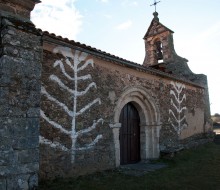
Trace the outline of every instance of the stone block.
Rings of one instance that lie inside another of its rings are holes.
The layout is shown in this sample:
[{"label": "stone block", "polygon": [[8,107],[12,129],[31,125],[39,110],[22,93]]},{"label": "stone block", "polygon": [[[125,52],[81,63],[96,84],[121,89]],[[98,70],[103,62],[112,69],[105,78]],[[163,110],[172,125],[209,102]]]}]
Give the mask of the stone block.
[{"label": "stone block", "polygon": [[[29,88],[29,90],[23,89],[22,88],[18,89],[19,88],[15,89],[11,87],[8,92],[6,86],[4,91],[4,88],[1,93],[5,100],[5,102],[1,101],[0,104],[0,116],[6,117],[6,116],[31,117],[39,117],[39,113],[40,113],[39,109],[40,105],[40,85],[36,85],[34,86],[33,84],[38,84],[36,80],[32,85],[30,80],[30,83],[28,83],[32,86],[27,88]],[[33,86],[33,88],[38,88],[37,91],[30,90]],[[7,98],[6,94],[8,94]]]},{"label": "stone block", "polygon": [[15,138],[13,141],[12,148],[15,150],[32,149],[37,148],[39,145],[39,136],[34,136],[36,137],[25,137]]},{"label": "stone block", "polygon": [[5,67],[5,57],[7,56],[2,56],[0,59],[0,86],[9,86],[9,85],[11,81],[10,78],[11,80],[10,73],[10,69],[7,67]]},{"label": "stone block", "polygon": [[12,177],[7,179],[7,189],[13,189],[24,190],[28,190],[29,188],[28,180],[29,180],[30,175],[17,175],[19,176]]},{"label": "stone block", "polygon": [[7,190],[7,185],[6,187],[7,182],[6,184],[6,179],[0,179],[0,190]]},{"label": "stone block", "polygon": [[11,138],[7,137],[1,137],[0,140],[0,151],[5,151],[9,150],[12,146],[13,140]]},{"label": "stone block", "polygon": [[[7,24],[7,28],[5,27],[2,31],[1,33],[3,34],[2,37],[2,42],[3,46],[7,44],[9,44],[15,46],[20,46],[20,47],[33,49],[33,47],[35,51],[39,51],[41,46],[40,39],[42,37],[38,36],[34,35],[36,34],[27,33],[21,30],[16,29],[10,26],[11,25],[13,25],[14,24],[7,21],[9,20],[6,20],[5,23],[6,26]],[[11,31],[13,31],[14,34],[13,35]]]},{"label": "stone block", "polygon": [[26,78],[36,79],[40,80],[41,78],[41,66],[40,62],[34,61],[27,61],[24,65],[24,67],[28,67],[28,69],[23,71],[25,76],[26,76]]},{"label": "stone block", "polygon": [[1,122],[0,135],[0,139],[4,137],[8,137],[9,135],[6,123],[7,119],[6,118],[2,120],[0,120],[2,123]]},{"label": "stone block", "polygon": [[[11,140],[14,139],[21,137],[28,138],[35,137],[39,135],[39,119],[37,118],[13,118],[15,119],[7,118],[0,118],[0,122],[2,125],[1,129],[0,130],[0,143],[2,138],[10,138]],[[4,140],[7,141],[7,139]],[[1,143],[0,145],[1,147]]]},{"label": "stone block", "polygon": [[[21,85],[21,88],[32,92],[40,92],[41,85],[39,81],[39,80],[34,77],[35,78],[23,78]],[[37,98],[38,102],[40,101],[40,98]]]},{"label": "stone block", "polygon": [[20,49],[19,56],[19,57],[25,60],[29,60],[33,61],[35,59],[35,55],[34,51],[31,51],[26,49],[22,49],[21,51]]},{"label": "stone block", "polygon": [[0,166],[4,166],[11,165],[16,162],[17,158],[17,157],[16,153],[11,150],[9,151],[0,151]]},{"label": "stone block", "polygon": [[28,104],[30,109],[30,107],[33,108],[31,107],[35,108],[39,108],[40,106],[40,90],[39,92],[35,91],[30,91],[28,95],[27,104]]},{"label": "stone block", "polygon": [[3,52],[1,52],[5,55],[6,54],[10,56],[17,57],[19,56],[19,52],[18,48],[17,48],[13,46],[4,46],[3,48]]},{"label": "stone block", "polygon": [[[10,110],[8,105],[7,104],[5,105],[0,105],[0,116],[1,116],[5,117],[9,115]],[[6,103],[7,103],[7,102],[6,101]]]},{"label": "stone block", "polygon": [[31,108],[29,109],[28,109],[27,113],[27,117],[31,118],[35,118],[33,117],[38,118],[40,117],[40,108]]},{"label": "stone block", "polygon": [[34,175],[31,175],[28,182],[29,184],[29,189],[32,189],[30,190],[35,189],[36,189],[36,188],[38,185],[38,175],[36,174],[32,174]]},{"label": "stone block", "polygon": [[39,168],[39,162],[31,162],[33,163],[24,164],[20,165],[20,172],[24,174],[27,173],[34,173],[38,172]]},{"label": "stone block", "polygon": [[[0,86],[13,86],[18,87],[17,85],[21,86],[23,83],[24,85],[28,78],[28,80],[39,79],[36,81],[40,84],[39,80],[41,75],[41,63],[33,60],[27,60],[20,58],[11,57],[7,55],[5,55],[1,57],[0,62]],[[26,86],[22,87],[25,88],[25,87]],[[24,79],[24,83],[23,81]]]},{"label": "stone block", "polygon": [[34,162],[30,163],[22,164],[17,163],[13,163],[13,165],[9,165],[3,166],[0,165],[0,179],[1,177],[12,175],[10,176],[23,175],[30,173],[37,173],[39,169],[39,162]]},{"label": "stone block", "polygon": [[7,87],[0,87],[0,105],[4,105],[6,101],[7,102],[8,102],[9,88]]},{"label": "stone block", "polygon": [[1,68],[0,75],[0,85],[3,86],[13,86],[13,84],[18,84],[18,81],[13,81],[14,76],[16,76],[16,80],[20,78],[21,78],[21,74],[22,70],[23,69],[19,68],[19,60],[17,60],[11,57],[5,55],[1,57],[0,68]]},{"label": "stone block", "polygon": [[39,118],[28,118],[30,119],[26,119],[26,128],[27,130],[27,126],[29,130],[25,131],[27,132],[26,135],[29,136],[39,137],[39,126],[40,128],[39,123]]},{"label": "stone block", "polygon": [[[10,43],[12,40],[12,35],[8,34],[8,30],[5,28],[1,30],[1,34],[2,44],[10,44]],[[2,23],[6,24],[4,21]],[[8,22],[7,24],[9,24]]]},{"label": "stone block", "polygon": [[4,176],[2,177],[4,177],[10,174],[10,171],[14,171],[9,169],[11,169],[11,166],[0,166],[0,177]]},{"label": "stone block", "polygon": [[18,151],[18,161],[20,164],[24,164],[28,163],[37,162],[39,161],[39,150],[37,149],[30,149],[26,150]]}]

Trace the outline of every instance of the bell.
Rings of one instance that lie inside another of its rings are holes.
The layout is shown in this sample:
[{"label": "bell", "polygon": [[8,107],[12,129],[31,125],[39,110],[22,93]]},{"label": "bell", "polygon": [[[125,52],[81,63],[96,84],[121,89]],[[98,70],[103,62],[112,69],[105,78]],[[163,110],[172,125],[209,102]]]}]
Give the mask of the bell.
[{"label": "bell", "polygon": [[156,52],[157,60],[162,60],[163,58],[162,47],[162,43],[159,41],[158,41],[155,43],[156,47]]},{"label": "bell", "polygon": [[163,59],[163,55],[161,51],[160,51],[158,52],[157,53],[157,60],[162,60]]}]

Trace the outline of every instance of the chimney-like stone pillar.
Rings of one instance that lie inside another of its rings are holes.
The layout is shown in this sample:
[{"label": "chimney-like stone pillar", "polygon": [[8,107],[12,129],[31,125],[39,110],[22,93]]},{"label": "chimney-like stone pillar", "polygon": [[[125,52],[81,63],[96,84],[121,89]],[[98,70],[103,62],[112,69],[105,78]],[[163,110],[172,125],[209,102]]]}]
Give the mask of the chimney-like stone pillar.
[{"label": "chimney-like stone pillar", "polygon": [[16,16],[25,18],[26,19],[30,19],[30,14],[31,12],[34,8],[35,4],[41,2],[38,0],[0,0],[0,10]]},{"label": "chimney-like stone pillar", "polygon": [[30,21],[30,13],[34,6],[36,1],[32,0],[0,0],[0,189],[4,190],[21,189],[25,190],[30,189],[36,189],[38,185],[39,155],[39,126],[40,104],[40,92],[41,84],[40,80],[41,74],[42,52],[41,34]]}]

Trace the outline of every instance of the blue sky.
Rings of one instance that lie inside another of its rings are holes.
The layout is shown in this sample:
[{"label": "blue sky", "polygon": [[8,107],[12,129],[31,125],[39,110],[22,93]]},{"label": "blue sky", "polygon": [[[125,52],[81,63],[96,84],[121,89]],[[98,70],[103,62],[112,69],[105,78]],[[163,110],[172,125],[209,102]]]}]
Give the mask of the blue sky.
[{"label": "blue sky", "polygon": [[[61,0],[42,0],[42,3],[38,4],[32,13],[32,20],[37,27],[55,34],[83,43],[137,63],[142,64],[144,57],[144,44],[143,37],[153,17],[154,7],[150,6],[154,0]],[[175,32],[174,35],[174,43],[177,54],[189,60],[188,64],[193,72],[198,73],[203,73],[208,76],[211,110],[212,114],[216,113],[220,113],[220,25],[220,0],[184,0],[180,1],[174,0],[161,0],[157,7],[157,11],[159,14],[160,22]]]}]

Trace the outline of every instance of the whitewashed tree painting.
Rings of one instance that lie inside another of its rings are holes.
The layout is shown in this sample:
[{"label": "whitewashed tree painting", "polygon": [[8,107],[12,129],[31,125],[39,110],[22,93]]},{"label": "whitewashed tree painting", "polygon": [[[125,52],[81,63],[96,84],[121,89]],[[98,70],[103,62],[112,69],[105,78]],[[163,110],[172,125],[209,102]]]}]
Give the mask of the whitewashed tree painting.
[{"label": "whitewashed tree painting", "polygon": [[187,108],[184,104],[186,100],[186,96],[183,92],[183,89],[185,89],[185,85],[177,82],[174,83],[172,80],[171,84],[173,88],[173,89],[170,90],[171,100],[171,109],[169,109],[169,113],[170,117],[169,116],[169,121],[176,132],[177,132],[178,136],[181,134],[182,130],[186,128],[187,127],[186,120],[185,112],[187,109]]},{"label": "whitewashed tree painting", "polygon": [[[57,129],[62,133],[69,136],[71,139],[71,144],[72,142],[71,148],[68,148],[63,144],[59,142],[49,140],[42,136],[40,136],[40,143],[45,144],[53,148],[57,148],[63,151],[69,151],[71,155],[71,160],[73,164],[75,160],[76,151],[85,150],[92,148],[102,137],[102,135],[97,135],[95,139],[92,140],[92,142],[82,147],[76,147],[77,140],[79,136],[90,132],[96,128],[99,123],[103,124],[103,119],[94,120],[92,126],[83,129],[77,130],[76,125],[77,121],[77,117],[83,114],[90,109],[93,105],[97,104],[101,104],[100,97],[95,99],[82,108],[78,108],[77,102],[78,98],[87,94],[91,88],[96,88],[96,83],[92,82],[82,91],[78,91],[78,83],[88,80],[92,79],[90,74],[85,75],[81,76],[78,76],[80,71],[83,71],[86,67],[90,66],[95,67],[92,59],[86,59],[88,55],[87,53],[81,52],[77,50],[74,53],[70,48],[58,46],[52,51],[55,53],[59,53],[63,55],[64,59],[54,61],[53,67],[58,67],[65,78],[69,81],[73,83],[73,87],[72,89],[65,85],[59,77],[54,74],[49,75],[49,80],[59,87],[66,91],[72,95],[73,106],[74,107],[70,108],[62,102],[61,102],[55,97],[50,94],[42,84],[41,92],[42,96],[44,96],[50,101],[57,105],[61,110],[71,118],[71,130],[67,130],[65,127],[48,117],[42,109],[40,113],[43,120],[50,124],[53,128]],[[66,71],[65,67],[69,67],[72,72],[74,76],[70,76]]]}]

